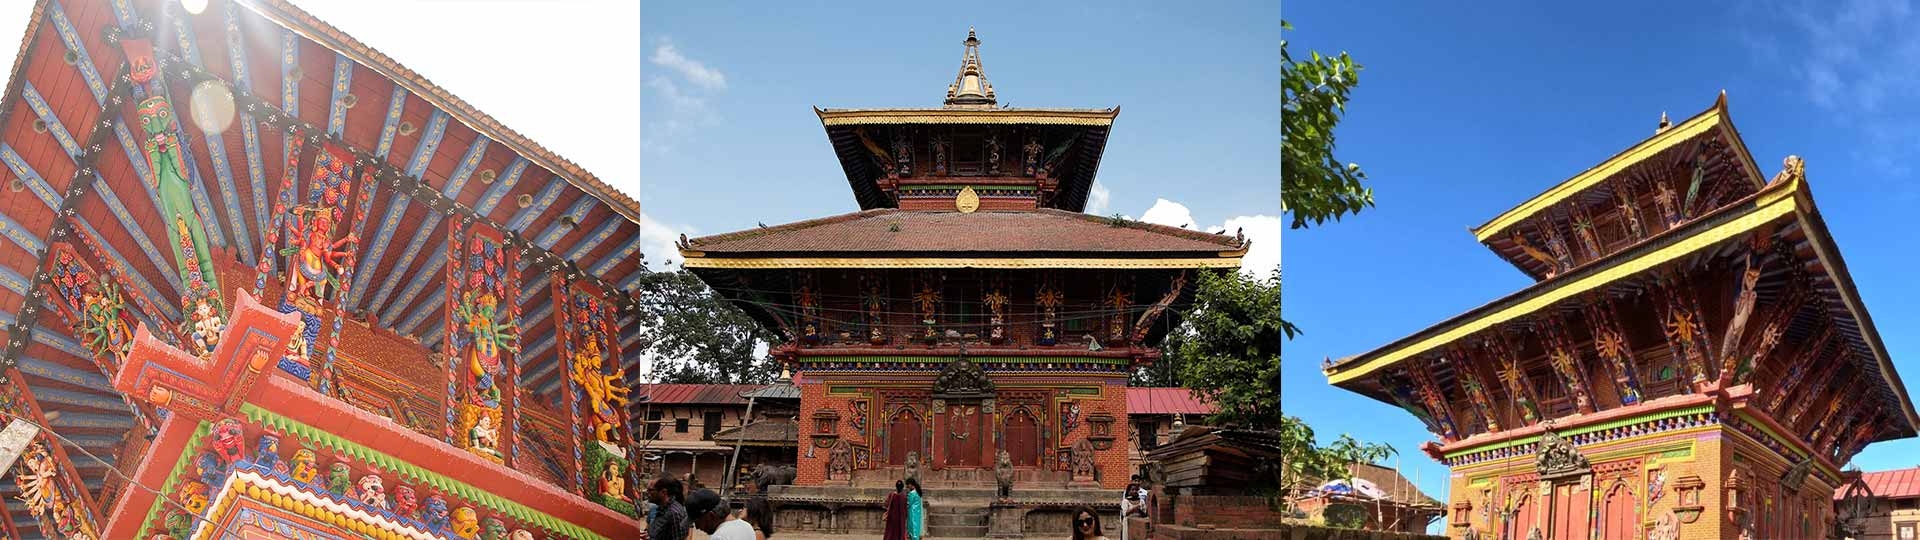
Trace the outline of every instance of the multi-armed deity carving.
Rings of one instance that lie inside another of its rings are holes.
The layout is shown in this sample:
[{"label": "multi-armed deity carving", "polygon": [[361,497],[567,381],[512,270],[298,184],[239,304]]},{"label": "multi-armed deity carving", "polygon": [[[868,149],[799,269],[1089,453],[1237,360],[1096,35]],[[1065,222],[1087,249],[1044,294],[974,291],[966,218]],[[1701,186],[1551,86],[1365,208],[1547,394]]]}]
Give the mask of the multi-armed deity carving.
[{"label": "multi-armed deity carving", "polygon": [[457,300],[450,308],[452,350],[464,352],[460,370],[464,391],[461,408],[462,446],[484,457],[500,460],[499,432],[502,427],[502,391],[500,387],[505,355],[518,352],[518,323],[500,312],[506,290],[505,273],[512,271],[504,250],[491,238],[475,233],[468,244],[463,273],[455,275],[458,282],[452,285],[461,290]]},{"label": "multi-armed deity carving", "polygon": [[321,303],[329,299],[329,286],[336,292],[343,286],[341,275],[353,264],[355,255],[351,248],[358,240],[351,230],[337,237],[336,229],[345,219],[351,185],[348,181],[350,161],[324,149],[316,155],[306,203],[287,210],[286,232],[288,244],[280,253],[288,257],[291,269],[287,277],[287,296],[290,303],[309,313],[317,313]]},{"label": "multi-armed deity carving", "polygon": [[1050,285],[1042,285],[1036,293],[1035,302],[1041,309],[1041,324],[1039,333],[1035,340],[1037,345],[1047,346],[1057,344],[1059,337],[1056,326],[1059,309],[1064,305],[1065,299],[1064,293],[1059,289]]},{"label": "multi-armed deity carving", "polygon": [[224,325],[224,312],[217,275],[206,230],[194,208],[191,196],[191,177],[185,163],[173,109],[163,96],[154,96],[139,103],[137,110],[145,138],[143,145],[148,168],[153,176],[150,183],[155,190],[182,281],[182,305],[188,308],[189,317],[180,332],[187,337],[188,350],[198,356],[208,355],[217,346],[219,331]]}]

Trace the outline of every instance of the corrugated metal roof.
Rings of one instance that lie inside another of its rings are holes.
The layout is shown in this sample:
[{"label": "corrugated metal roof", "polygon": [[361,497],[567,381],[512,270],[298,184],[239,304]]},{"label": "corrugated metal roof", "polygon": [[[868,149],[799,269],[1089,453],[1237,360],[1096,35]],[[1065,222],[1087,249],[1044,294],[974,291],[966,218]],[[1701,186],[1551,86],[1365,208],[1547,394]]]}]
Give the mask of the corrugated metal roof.
[{"label": "corrugated metal roof", "polygon": [[[1887,498],[1909,498],[1920,497],[1920,467],[1862,473],[1862,479],[1876,497]],[[1842,498],[1846,488],[1845,484],[1836,490],[1835,499]]]},{"label": "corrugated metal roof", "polygon": [[1211,405],[1192,395],[1191,391],[1185,388],[1155,388],[1131,387],[1127,390],[1127,404],[1129,414],[1210,414],[1215,411]]},{"label": "corrugated metal roof", "polygon": [[633,401],[660,404],[684,404],[747,405],[747,399],[740,394],[765,388],[766,385],[696,384],[641,384],[637,393],[639,396]]}]

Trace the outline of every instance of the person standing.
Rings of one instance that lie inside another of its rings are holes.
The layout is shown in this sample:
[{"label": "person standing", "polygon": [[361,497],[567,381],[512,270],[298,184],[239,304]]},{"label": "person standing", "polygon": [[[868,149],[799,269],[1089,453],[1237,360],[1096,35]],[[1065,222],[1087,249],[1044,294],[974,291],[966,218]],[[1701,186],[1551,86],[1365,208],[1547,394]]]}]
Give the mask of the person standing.
[{"label": "person standing", "polygon": [[747,502],[747,514],[745,519],[751,524],[756,534],[756,540],[764,540],[775,535],[774,516],[771,505],[764,494],[756,494]]},{"label": "person standing", "polygon": [[684,495],[683,486],[679,480],[671,477],[662,477],[654,482],[647,492],[648,500],[657,507],[649,523],[647,538],[651,540],[686,540],[689,534],[687,510],[683,503]]},{"label": "person standing", "polygon": [[1097,514],[1087,507],[1080,507],[1073,512],[1072,533],[1071,540],[1108,540],[1102,533],[1102,527]]},{"label": "person standing", "polygon": [[687,496],[686,509],[694,527],[709,535],[709,540],[755,540],[756,536],[752,525],[742,518],[747,514],[743,500],[729,504],[710,489],[698,489]]},{"label": "person standing", "polygon": [[924,502],[918,480],[909,478],[905,482],[907,493],[906,503],[907,507],[907,517],[906,530],[909,540],[920,540],[924,533]]},{"label": "person standing", "polygon": [[884,519],[883,540],[907,540],[907,501],[904,491],[904,483],[896,480],[895,491],[889,494],[884,501],[885,515]]}]

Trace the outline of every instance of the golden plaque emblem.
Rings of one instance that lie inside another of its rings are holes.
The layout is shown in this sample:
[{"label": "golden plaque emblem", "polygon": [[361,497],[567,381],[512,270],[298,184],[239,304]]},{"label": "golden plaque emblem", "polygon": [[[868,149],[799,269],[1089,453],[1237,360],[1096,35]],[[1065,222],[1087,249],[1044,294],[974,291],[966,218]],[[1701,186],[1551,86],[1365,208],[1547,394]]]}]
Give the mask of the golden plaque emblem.
[{"label": "golden plaque emblem", "polygon": [[979,208],[980,204],[979,198],[976,192],[969,186],[965,186],[959,193],[956,199],[956,206],[959,212],[964,213],[971,213],[975,211]]}]

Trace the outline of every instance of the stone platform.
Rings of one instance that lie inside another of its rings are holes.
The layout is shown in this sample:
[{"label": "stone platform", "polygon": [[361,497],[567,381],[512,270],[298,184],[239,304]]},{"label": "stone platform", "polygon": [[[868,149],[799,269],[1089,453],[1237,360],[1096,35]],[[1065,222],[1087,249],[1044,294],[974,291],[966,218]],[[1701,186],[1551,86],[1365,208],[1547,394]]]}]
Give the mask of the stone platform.
[{"label": "stone platform", "polygon": [[[935,479],[923,475],[929,484],[922,493],[928,507],[928,536],[936,538],[990,538],[1058,537],[1070,534],[1071,513],[1078,507],[1088,507],[1099,513],[1109,535],[1118,538],[1120,490],[1069,488],[1062,483],[1025,489],[1016,484],[1010,502],[997,502],[995,488]],[[767,495],[775,510],[776,528],[783,531],[877,535],[884,526],[884,500],[892,488],[890,479],[883,486],[771,486]]]}]

